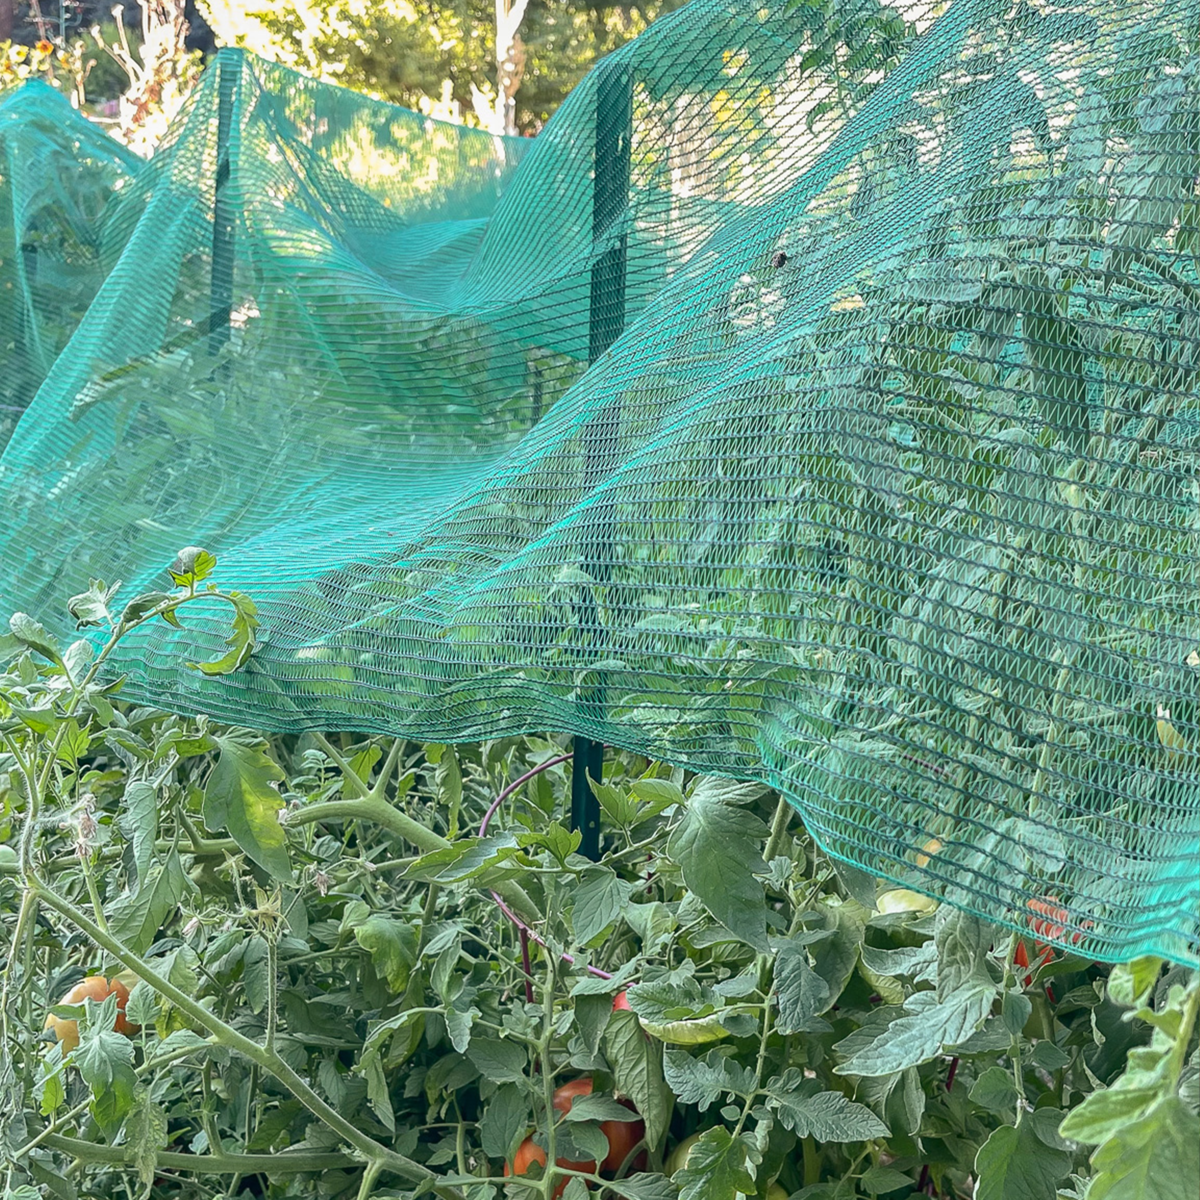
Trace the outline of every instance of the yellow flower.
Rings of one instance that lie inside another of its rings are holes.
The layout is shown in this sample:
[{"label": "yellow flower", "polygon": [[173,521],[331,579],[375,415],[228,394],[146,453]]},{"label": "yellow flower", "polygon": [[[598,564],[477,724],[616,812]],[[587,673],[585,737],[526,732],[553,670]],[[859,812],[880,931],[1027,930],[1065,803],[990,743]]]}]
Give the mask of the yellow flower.
[{"label": "yellow flower", "polygon": [[37,42],[35,47],[38,52],[45,55],[50,54],[53,50],[53,44],[44,39]]}]

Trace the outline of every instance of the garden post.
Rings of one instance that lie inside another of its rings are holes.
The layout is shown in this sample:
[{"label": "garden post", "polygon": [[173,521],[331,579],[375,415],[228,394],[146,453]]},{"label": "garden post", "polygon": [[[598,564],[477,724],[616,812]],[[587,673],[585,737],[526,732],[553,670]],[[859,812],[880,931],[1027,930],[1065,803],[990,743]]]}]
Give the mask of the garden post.
[{"label": "garden post", "polygon": [[235,103],[238,96],[243,59],[242,51],[234,49],[222,49],[216,59],[218,102],[217,157],[214,196],[212,246],[210,330],[209,341],[210,353],[216,355],[229,341],[234,279],[234,199],[231,195],[233,124]]},{"label": "garden post", "polygon": [[[602,63],[597,70],[593,199],[593,236],[595,249],[605,246],[592,265],[589,318],[589,364],[598,360],[624,331],[627,233],[619,227],[628,202],[632,113],[632,79],[629,65],[619,57]],[[583,833],[579,852],[595,861],[599,856],[600,808],[587,779],[601,780],[604,745],[584,737],[575,738],[572,790],[572,825]],[[616,468],[621,401],[615,396],[587,425],[583,432],[585,494],[596,487]],[[614,514],[609,499],[595,503],[586,521],[582,567],[599,585],[608,581],[611,571]],[[601,719],[605,701],[605,681],[601,673],[581,694],[583,712]],[[602,636],[597,607],[591,606],[589,640],[593,649],[599,649]]]}]

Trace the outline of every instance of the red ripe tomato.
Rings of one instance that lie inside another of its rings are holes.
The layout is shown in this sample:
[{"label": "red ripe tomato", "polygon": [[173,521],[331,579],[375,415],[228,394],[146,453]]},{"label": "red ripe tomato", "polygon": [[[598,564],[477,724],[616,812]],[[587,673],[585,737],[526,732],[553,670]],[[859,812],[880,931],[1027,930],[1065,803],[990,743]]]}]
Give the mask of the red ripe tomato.
[{"label": "red ripe tomato", "polygon": [[[602,1121],[599,1127],[607,1139],[610,1150],[599,1166],[602,1172],[614,1172],[620,1169],[635,1146],[643,1139],[645,1132],[644,1124],[640,1119],[628,1122],[616,1121]],[[586,1077],[569,1082],[555,1091],[553,1101],[554,1110],[561,1115],[569,1111],[575,1098],[591,1094],[594,1082]],[[630,1102],[622,1101],[626,1108],[636,1111]],[[641,1161],[643,1156],[639,1156],[634,1165]]]},{"label": "red ripe tomato", "polygon": [[[547,1153],[529,1136],[522,1142],[514,1156],[512,1166],[506,1163],[504,1169],[504,1176],[523,1175],[528,1173],[531,1166],[535,1163],[544,1168],[547,1162]],[[595,1169],[595,1162],[576,1162],[559,1158],[555,1164],[565,1169],[583,1171],[593,1173]],[[552,1200],[557,1200],[565,1190],[569,1182],[569,1177],[563,1177],[556,1186],[552,1195]]]},{"label": "red ripe tomato", "polygon": [[1083,939],[1085,930],[1093,926],[1092,920],[1085,920],[1076,927],[1071,928],[1072,919],[1069,910],[1057,903],[1055,897],[1046,896],[1026,902],[1031,912],[1029,923],[1032,930],[1041,940],[1035,943],[1036,951],[1045,959],[1053,953],[1053,947],[1045,943],[1065,939],[1075,946]]},{"label": "red ripe tomato", "polygon": [[613,1011],[626,1010],[632,1010],[627,995],[627,991],[623,990],[614,997],[612,1005]]},{"label": "red ripe tomato", "polygon": [[[126,1036],[131,1036],[139,1031],[140,1027],[129,1023],[125,1016],[125,1009],[129,996],[128,988],[118,979],[109,980],[102,976],[88,976],[73,987],[58,1002],[62,1005],[80,1005],[87,998],[99,1003],[115,992],[117,999],[117,1014],[114,1024],[115,1031]],[[44,1028],[53,1030],[66,1055],[77,1047],[80,1039],[77,1020],[58,1018],[52,1013],[47,1016]]]}]

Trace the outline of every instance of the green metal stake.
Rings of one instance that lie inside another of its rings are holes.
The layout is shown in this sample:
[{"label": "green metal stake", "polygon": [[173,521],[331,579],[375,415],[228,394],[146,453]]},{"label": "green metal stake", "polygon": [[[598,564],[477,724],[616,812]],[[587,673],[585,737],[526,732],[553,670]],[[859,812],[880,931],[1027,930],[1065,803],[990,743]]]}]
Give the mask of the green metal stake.
[{"label": "green metal stake", "polygon": [[233,113],[242,66],[242,56],[239,50],[225,49],[219,52],[215,65],[218,77],[217,167],[214,194],[211,281],[211,306],[209,344],[210,353],[215,356],[228,343],[233,300],[235,227],[232,202],[228,193],[232,169],[230,147]]},{"label": "green metal stake", "polygon": [[[632,114],[632,75],[626,62],[610,60],[598,68],[595,130],[593,232],[595,244],[613,240],[592,266],[589,323],[589,363],[598,360],[624,331],[627,237],[624,232],[612,239],[613,228],[628,203]],[[604,744],[582,737],[575,737],[572,782],[572,825],[583,833],[579,852],[594,861],[599,858],[600,808],[588,780],[601,781]],[[616,397],[584,429],[584,491],[597,487],[617,466],[620,402]],[[598,584],[607,582],[611,574],[613,514],[610,504],[595,505],[585,538],[582,567]],[[580,696],[584,713],[603,714],[606,685],[602,674]],[[603,637],[594,600],[584,609],[584,619],[590,618],[590,644],[597,650]]]}]

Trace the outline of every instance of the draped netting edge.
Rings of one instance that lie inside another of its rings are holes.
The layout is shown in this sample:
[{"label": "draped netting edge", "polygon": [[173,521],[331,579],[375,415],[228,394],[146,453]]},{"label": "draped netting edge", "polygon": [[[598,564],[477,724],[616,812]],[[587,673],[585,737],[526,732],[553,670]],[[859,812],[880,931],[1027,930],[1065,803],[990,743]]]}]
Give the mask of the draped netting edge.
[{"label": "draped netting edge", "polygon": [[[129,697],[269,730],[354,729],[457,742],[550,728],[782,790],[830,854],[1013,927],[1029,928],[1030,902],[1050,896],[1065,912],[1059,943],[1099,960],[1153,953],[1195,962],[1200,901],[1200,643],[1198,446],[1200,3],[1145,0],[1129,4],[768,0],[754,7],[696,0],[593,69],[536,140],[498,139],[364,99],[231,51],[221,52],[150,164],[141,165],[76,122],[46,135],[57,165],[31,177],[9,151],[0,185],[26,270],[26,189],[41,186],[37,278],[77,267],[75,331],[30,358],[42,321],[71,326],[72,307],[46,287],[0,315],[14,369],[40,384],[1,458],[0,600],[50,621],[90,576],[150,588],[183,544],[217,553],[219,580],[257,601],[264,638],[245,671],[210,680],[184,664],[222,651],[223,612],[138,633],[117,657]],[[30,91],[0,106],[9,148],[48,97]]]}]

